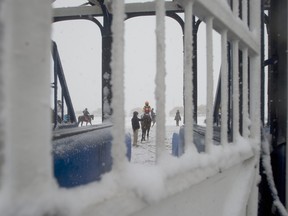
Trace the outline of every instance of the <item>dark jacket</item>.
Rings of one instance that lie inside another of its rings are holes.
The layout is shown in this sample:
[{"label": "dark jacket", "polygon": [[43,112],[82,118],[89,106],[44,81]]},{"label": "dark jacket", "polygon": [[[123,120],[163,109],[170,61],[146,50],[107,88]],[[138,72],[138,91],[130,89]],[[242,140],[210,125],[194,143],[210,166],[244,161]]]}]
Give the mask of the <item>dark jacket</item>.
[{"label": "dark jacket", "polygon": [[177,110],[174,120],[179,121],[181,121],[181,118],[179,110],[178,112]]},{"label": "dark jacket", "polygon": [[140,119],[136,116],[138,115],[133,115],[132,119],[131,120],[132,128],[134,132],[136,129],[140,129],[140,125],[139,121],[143,120],[141,119]]}]

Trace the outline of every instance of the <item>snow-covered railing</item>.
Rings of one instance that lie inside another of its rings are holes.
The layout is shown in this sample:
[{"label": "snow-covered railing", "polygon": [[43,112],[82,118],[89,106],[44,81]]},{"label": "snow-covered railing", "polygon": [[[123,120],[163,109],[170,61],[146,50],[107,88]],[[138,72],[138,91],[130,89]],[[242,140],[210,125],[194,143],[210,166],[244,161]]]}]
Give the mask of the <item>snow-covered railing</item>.
[{"label": "snow-covered railing", "polygon": [[[177,215],[200,215],[257,215],[257,179],[258,151],[260,138],[260,1],[241,1],[242,20],[239,16],[239,0],[234,0],[232,10],[226,0],[178,0],[177,3],[184,9],[185,17],[184,65],[185,83],[185,154],[180,158],[174,158],[168,155],[164,148],[165,130],[165,115],[157,115],[157,166],[148,168],[129,164],[125,157],[124,104],[123,87],[124,61],[123,57],[124,47],[124,0],[106,1],[112,4],[113,21],[112,72],[113,97],[112,106],[114,111],[112,132],[114,139],[112,147],[113,167],[111,172],[104,175],[101,181],[75,189],[65,190],[58,188],[52,173],[50,113],[49,77],[50,53],[51,3],[47,0],[29,1],[9,0],[0,2],[1,10],[1,29],[0,33],[4,32],[4,39],[0,41],[1,49],[0,121],[0,159],[0,213],[5,216],[72,215]],[[192,14],[206,22],[207,30],[207,119],[207,128],[205,142],[207,153],[199,155],[196,151],[193,143],[192,58]],[[222,38],[221,103],[221,146],[217,148],[212,145],[213,128],[212,123],[213,69],[212,70],[213,29],[219,32]],[[156,106],[157,110],[165,110],[165,39],[164,35],[165,25],[164,19],[165,11],[163,0],[156,0],[157,22],[156,34],[157,44]],[[228,86],[228,71],[227,44],[228,40],[233,45],[233,145],[228,144],[227,130],[228,104],[227,98]],[[238,53],[240,49],[243,53],[243,103],[242,114],[239,110],[239,70]],[[239,115],[243,115],[243,139],[239,134]],[[206,198],[197,202],[200,193]],[[231,204],[232,200],[237,200],[237,206]],[[41,119],[30,124],[31,119]],[[184,204],[190,199],[191,205]],[[231,193],[225,192],[228,187]],[[239,186],[242,191],[235,190]],[[220,200],[217,194],[221,194]]]}]

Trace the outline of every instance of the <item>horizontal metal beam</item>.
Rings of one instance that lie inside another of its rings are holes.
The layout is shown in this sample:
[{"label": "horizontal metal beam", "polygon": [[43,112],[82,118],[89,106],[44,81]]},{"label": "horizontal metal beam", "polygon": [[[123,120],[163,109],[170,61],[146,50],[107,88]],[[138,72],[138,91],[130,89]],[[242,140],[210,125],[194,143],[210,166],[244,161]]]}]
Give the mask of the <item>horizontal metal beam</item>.
[{"label": "horizontal metal beam", "polygon": [[103,14],[101,8],[97,6],[79,6],[77,7],[58,8],[53,9],[53,13],[54,19],[64,18],[69,17],[73,17],[92,16],[103,16]]},{"label": "horizontal metal beam", "polygon": [[[98,6],[80,6],[76,7],[58,8],[53,9],[53,13],[54,19],[64,18],[68,17],[72,17],[93,16],[103,16],[102,9]],[[144,3],[129,3],[125,5],[125,10],[126,14],[135,13],[140,13],[144,14],[147,13],[151,14],[156,12],[156,9],[155,2],[146,2]],[[180,7],[174,2],[167,2],[165,3],[166,11],[173,12],[183,12],[183,9]]]},{"label": "horizontal metal beam", "polygon": [[[227,37],[229,41],[238,40],[239,42],[239,48],[242,49],[247,47],[250,55],[259,54],[260,48],[260,41],[257,41],[244,23],[239,25],[241,22],[240,18],[233,16],[231,11],[228,5],[223,4],[223,1],[217,0],[213,1],[206,0],[194,1],[193,14],[203,21],[209,16],[214,17],[213,24],[214,29],[221,34],[222,30],[227,29],[228,31]],[[57,8],[54,9],[54,19],[58,19],[70,17],[78,17],[80,18],[86,16],[103,16],[101,8],[98,6],[78,6],[80,7]],[[156,8],[154,0],[153,2],[135,3],[131,3],[125,4],[125,11],[127,15],[132,14],[150,15],[156,13]],[[165,2],[166,12],[172,12],[183,13],[184,11],[181,5],[186,1],[179,0],[177,1],[169,2]]]}]

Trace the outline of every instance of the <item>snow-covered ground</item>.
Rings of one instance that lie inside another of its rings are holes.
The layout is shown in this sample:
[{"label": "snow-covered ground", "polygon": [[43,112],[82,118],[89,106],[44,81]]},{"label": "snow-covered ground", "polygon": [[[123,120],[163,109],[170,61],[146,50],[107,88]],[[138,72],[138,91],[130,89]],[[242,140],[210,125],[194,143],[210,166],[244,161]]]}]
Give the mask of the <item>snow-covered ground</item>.
[{"label": "snow-covered ground", "polygon": [[[131,162],[134,163],[139,164],[154,165],[155,163],[155,158],[156,152],[155,154],[156,149],[155,145],[156,135],[156,125],[153,127],[151,127],[150,132],[149,140],[144,141],[140,143],[141,137],[141,131],[139,131],[138,138],[138,147],[132,147]],[[166,127],[166,131],[165,142],[166,149],[171,155],[172,145],[172,136],[174,132],[178,133],[180,128],[180,127],[170,125]],[[132,128],[131,130],[130,128],[126,130],[132,135]]]},{"label": "snow-covered ground", "polygon": [[[156,147],[155,148],[156,134],[156,127],[157,123],[152,127],[151,127],[149,136],[149,140],[148,140],[141,142],[141,130],[139,130],[138,138],[138,142],[139,146],[137,147],[132,147],[131,162],[131,163],[140,164],[151,166],[151,165],[155,165],[155,155],[156,155],[155,151]],[[165,143],[166,149],[170,155],[172,152],[172,141],[173,133],[178,133],[182,124],[183,126],[183,121],[180,121],[180,125],[181,126],[176,126],[176,121],[175,123],[174,117],[168,117],[166,118],[165,139]],[[133,134],[133,133],[131,125],[131,117],[126,117],[125,122],[126,133],[129,133],[132,138]],[[101,123],[101,119],[100,117],[96,117],[92,122],[92,124],[97,124]],[[200,125],[204,125],[204,121],[205,117],[198,117],[198,122]]]},{"label": "snow-covered ground", "polygon": [[[156,142],[156,127],[157,123],[152,127],[151,127],[149,135],[149,140],[148,140],[141,142],[141,136],[142,134],[140,129],[139,131],[138,138],[138,142],[139,146],[137,147],[132,147],[131,162],[131,163],[140,164],[151,165],[155,165],[156,153],[155,154],[156,149],[155,144],[156,146],[155,140]],[[171,155],[172,151],[172,141],[173,133],[179,133],[180,127],[183,123],[181,120],[180,125],[180,126],[176,126],[176,124],[173,117],[171,117],[166,119],[165,138],[165,143],[166,149]],[[131,118],[126,118],[126,131],[131,134],[132,137],[133,133],[131,126],[130,119]],[[204,122],[204,117],[199,117],[198,119],[199,123]]]}]

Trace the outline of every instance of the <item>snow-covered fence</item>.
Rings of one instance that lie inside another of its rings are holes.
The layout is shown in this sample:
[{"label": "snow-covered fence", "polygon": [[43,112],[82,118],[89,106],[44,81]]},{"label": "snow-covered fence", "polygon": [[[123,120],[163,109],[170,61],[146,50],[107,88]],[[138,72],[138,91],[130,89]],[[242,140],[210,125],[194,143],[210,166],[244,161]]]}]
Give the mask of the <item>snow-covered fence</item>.
[{"label": "snow-covered fence", "polygon": [[[192,97],[191,94],[193,88],[190,74],[192,74],[192,63],[191,59],[192,41],[191,36],[193,31],[191,22],[192,12],[192,7],[194,14],[206,23],[206,36],[207,70],[206,123],[205,146],[206,152],[210,152],[210,148],[213,138],[213,74],[213,30],[217,31],[221,36],[221,104],[220,108],[221,122],[221,144],[225,146],[228,142],[229,125],[232,121],[232,130],[229,136],[233,138],[232,142],[236,142],[240,135],[240,130],[243,138],[253,137],[259,141],[260,137],[260,79],[260,44],[259,40],[260,36],[260,5],[254,5],[245,1],[233,1],[230,6],[226,1],[217,1],[213,2],[207,1],[182,1],[176,1],[185,8],[185,48],[185,58],[184,62],[185,78],[185,90],[184,94],[185,98],[185,123],[184,132],[186,130],[184,143],[192,143],[193,138],[190,133],[193,129],[191,109],[193,101],[190,101]],[[228,99],[231,85],[232,87],[232,110],[228,110],[229,103]],[[232,73],[231,84],[230,84],[228,72],[228,62],[231,66]],[[228,59],[228,52],[232,52],[231,53],[232,59]],[[239,51],[242,55],[241,62],[239,62]],[[227,47],[230,42],[231,51]],[[248,83],[248,78],[250,72],[250,83]],[[242,85],[242,92],[240,92],[240,85]],[[240,122],[240,115],[242,115],[242,122]],[[249,103],[248,98],[254,102]],[[189,149],[189,144],[184,147]],[[248,23],[248,15],[251,17]],[[241,108],[239,105],[242,98]]]},{"label": "snow-covered fence", "polygon": [[[239,0],[234,0],[232,10],[226,0],[178,0],[177,4],[184,9],[185,17],[184,65],[185,79],[185,139],[186,147],[185,154],[180,158],[171,157],[164,151],[165,116],[159,115],[157,121],[157,166],[153,167],[135,166],[127,163],[125,147],[123,81],[124,67],[123,69],[124,0],[106,1],[107,5],[112,3],[113,22],[112,71],[113,98],[112,107],[114,111],[112,133],[114,138],[112,146],[113,167],[111,172],[103,176],[102,180],[76,189],[64,190],[58,187],[52,174],[50,108],[49,85],[51,4],[48,0],[29,1],[8,0],[1,3],[1,32],[4,32],[4,39],[0,41],[2,47],[0,76],[3,80],[0,87],[1,105],[1,128],[0,147],[0,213],[7,216],[70,215],[157,215],[257,215],[257,196],[258,154],[260,137],[260,1],[242,1],[242,19],[239,18]],[[197,16],[207,23],[207,87],[207,110],[206,153],[199,155],[196,151],[193,143],[192,92],[192,15]],[[221,104],[221,147],[212,146],[212,105],[211,101],[213,77],[212,65],[213,59],[212,53],[213,45],[212,29],[218,31],[222,37]],[[157,110],[165,110],[165,55],[164,32],[165,28],[164,17],[165,7],[163,0],[156,0],[157,22],[157,65],[156,86]],[[227,134],[228,100],[228,71],[227,44],[228,40],[233,45],[233,145],[229,145]],[[239,70],[238,53],[240,49],[243,53],[243,106],[241,115],[243,115],[243,137],[239,131]],[[30,125],[32,109],[33,119],[42,119]],[[250,84],[248,77],[250,72]]]}]

